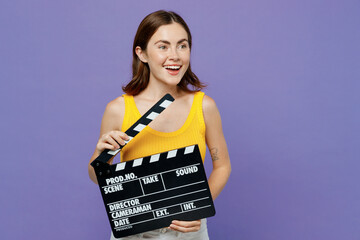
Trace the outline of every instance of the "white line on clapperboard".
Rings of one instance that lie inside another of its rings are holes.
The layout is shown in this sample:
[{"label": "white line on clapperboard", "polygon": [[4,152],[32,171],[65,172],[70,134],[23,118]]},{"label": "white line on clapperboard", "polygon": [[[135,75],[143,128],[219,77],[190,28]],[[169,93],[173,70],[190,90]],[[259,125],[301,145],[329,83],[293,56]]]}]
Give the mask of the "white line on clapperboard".
[{"label": "white line on clapperboard", "polygon": [[[200,192],[208,190],[206,189],[202,189],[195,191],[186,193],[171,197],[159,199],[160,200],[156,200],[149,202],[143,203],[139,206],[149,204],[162,201],[179,197],[191,194],[194,194]],[[130,201],[136,199],[138,199],[138,197],[135,197],[131,199],[127,199],[111,203],[107,204],[109,205],[110,204],[114,204],[118,202],[126,201]],[[129,209],[134,207],[128,207],[126,208],[120,209],[123,210]],[[111,213],[119,211],[120,210],[114,210],[112,211],[108,212]],[[141,196],[139,197],[143,197],[145,196]]]},{"label": "white line on clapperboard", "polygon": [[157,175],[169,172],[179,170],[177,169],[181,169],[185,167],[190,167],[198,165],[200,165],[200,163],[196,163],[198,164],[189,165],[187,166],[181,167],[174,169],[161,172],[145,176],[138,178],[125,181],[121,182],[108,185],[104,186],[101,187],[103,188],[108,187],[113,185],[117,185],[121,183],[121,184],[133,181],[139,180],[146,177]]},{"label": "white line on clapperboard", "polygon": [[[155,218],[161,218],[159,217],[155,217],[154,212],[157,210],[168,208],[175,206],[181,205],[180,206],[181,208],[181,212],[178,213],[181,213],[185,211],[182,209],[182,205],[187,203],[194,202],[210,198],[208,197],[204,197],[202,198],[201,198],[189,201],[182,203],[174,204],[169,206],[165,206],[154,210],[150,210],[152,211]],[[124,216],[112,219],[112,221],[115,221],[122,218],[127,217],[131,217],[143,214],[149,213],[150,211],[148,212],[144,212],[136,214],[132,214],[129,216]],[[198,209],[202,207],[200,207],[195,208]],[[168,216],[170,215],[165,215]],[[148,202],[147,204],[149,204]],[[144,203],[143,205],[145,205]],[[121,211],[123,211],[122,209]]]},{"label": "white line on clapperboard", "polygon": [[[151,193],[141,196],[131,198],[127,199],[123,199],[119,201],[109,203],[106,205],[110,205],[118,202],[126,201],[132,199],[140,198],[142,197],[151,195],[167,191],[180,188],[189,186],[202,183],[206,181],[203,181],[205,180],[193,183],[180,186],[172,188],[167,190],[163,190],[156,192]],[[205,190],[207,189],[203,189],[201,190]]]},{"label": "white line on clapperboard", "polygon": [[145,195],[145,193],[141,182],[139,178],[140,183],[141,191],[142,189],[142,194]]},{"label": "white line on clapperboard", "polygon": [[[140,205],[140,206],[153,203],[158,202],[164,201],[170,199],[176,198],[187,195],[192,194],[194,194],[200,192],[208,190],[206,189],[203,189],[195,191],[182,194],[175,196],[162,199],[156,200],[149,202],[144,203]],[[126,207],[128,208],[124,208],[119,211],[121,211],[126,210],[134,207]],[[134,199],[136,199],[138,198],[133,198],[133,199],[121,200],[124,201],[130,201]],[[117,212],[120,210],[112,210],[114,211],[110,211],[109,213]],[[113,204],[117,202],[112,202],[114,203],[110,203]],[[190,200],[189,202],[191,202]]]},{"label": "white line on clapperboard", "polygon": [[160,175],[164,189],[165,190],[167,190],[165,185],[164,182],[162,175],[160,173]]},{"label": "white line on clapperboard", "polygon": [[[200,207],[190,210],[186,211],[188,212],[198,210],[204,208],[211,207],[211,205],[205,205],[207,206]],[[132,224],[128,225],[131,226],[129,225],[134,225],[145,222],[149,221],[153,221],[155,219],[147,219],[149,220],[139,221],[141,222],[136,222]],[[173,213],[175,214],[171,214],[161,217],[157,217],[158,219],[161,218],[167,217],[180,214],[181,213]],[[116,228],[115,226],[115,229],[121,229],[121,226],[120,228],[118,227]]]}]

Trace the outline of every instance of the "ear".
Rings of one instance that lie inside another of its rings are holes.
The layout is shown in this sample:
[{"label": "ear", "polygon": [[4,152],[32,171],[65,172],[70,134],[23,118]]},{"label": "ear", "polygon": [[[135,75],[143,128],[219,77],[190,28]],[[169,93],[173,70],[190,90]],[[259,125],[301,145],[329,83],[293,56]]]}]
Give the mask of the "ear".
[{"label": "ear", "polygon": [[147,63],[147,57],[146,52],[141,49],[141,47],[137,46],[135,49],[135,51],[138,57],[142,62]]}]

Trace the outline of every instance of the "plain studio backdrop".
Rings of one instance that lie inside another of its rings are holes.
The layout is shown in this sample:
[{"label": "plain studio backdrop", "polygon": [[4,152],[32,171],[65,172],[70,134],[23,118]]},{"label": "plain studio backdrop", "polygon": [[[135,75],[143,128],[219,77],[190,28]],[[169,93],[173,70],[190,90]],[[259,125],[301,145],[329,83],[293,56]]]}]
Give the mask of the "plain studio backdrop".
[{"label": "plain studio backdrop", "polygon": [[[0,225],[1,239],[80,239],[93,240],[110,238],[110,228],[99,190],[88,178],[87,164],[97,142],[102,114],[108,102],[122,94],[121,88],[131,77],[132,42],[139,22],[149,13],[161,9],[177,11],[187,22],[193,34],[192,69],[209,86],[204,92],[215,99],[220,110],[232,163],[232,174],[227,185],[215,203],[217,215],[207,220],[211,239],[280,240],[360,240],[360,126],[360,2],[347,0],[296,0],[180,1],[64,0],[60,1],[40,0],[2,0],[0,4],[1,156],[1,171]],[[208,153],[204,164],[209,174],[211,168],[211,159]]]}]

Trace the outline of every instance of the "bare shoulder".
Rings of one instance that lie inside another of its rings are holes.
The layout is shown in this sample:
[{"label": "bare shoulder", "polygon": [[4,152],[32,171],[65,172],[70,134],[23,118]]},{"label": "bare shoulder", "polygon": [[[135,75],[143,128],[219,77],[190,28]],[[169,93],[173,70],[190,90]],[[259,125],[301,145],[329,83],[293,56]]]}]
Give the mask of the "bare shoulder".
[{"label": "bare shoulder", "polygon": [[125,97],[121,96],[113,100],[108,103],[105,110],[105,113],[110,115],[113,116],[123,116],[125,111],[125,103],[124,98]]},{"label": "bare shoulder", "polygon": [[212,116],[214,114],[218,114],[218,112],[219,112],[215,102],[214,99],[207,95],[204,95],[203,102],[203,111],[205,118],[208,116]]},{"label": "bare shoulder", "polygon": [[124,98],[121,96],[109,102],[106,107],[103,115],[101,127],[101,134],[113,130],[120,130],[122,125],[123,118],[125,114],[125,103]]}]

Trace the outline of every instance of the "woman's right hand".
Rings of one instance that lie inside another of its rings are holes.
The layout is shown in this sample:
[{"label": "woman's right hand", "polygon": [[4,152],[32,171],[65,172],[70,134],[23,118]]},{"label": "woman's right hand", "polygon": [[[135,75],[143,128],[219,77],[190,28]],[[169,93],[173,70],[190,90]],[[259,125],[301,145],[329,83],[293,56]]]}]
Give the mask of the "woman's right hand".
[{"label": "woman's right hand", "polygon": [[125,145],[125,141],[127,141],[129,140],[129,136],[125,133],[120,131],[116,131],[114,130],[104,134],[100,137],[96,146],[96,150],[97,150],[99,154],[105,150],[105,149],[114,150],[119,149],[121,144],[121,146]]}]

